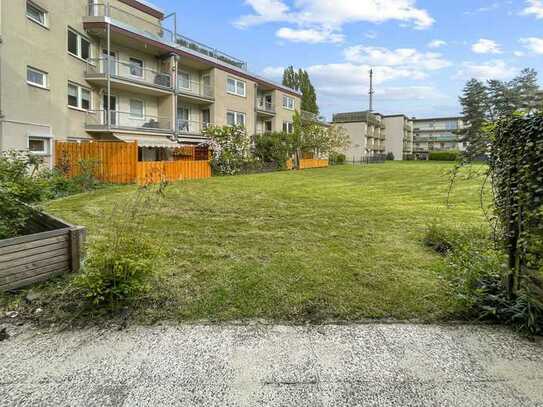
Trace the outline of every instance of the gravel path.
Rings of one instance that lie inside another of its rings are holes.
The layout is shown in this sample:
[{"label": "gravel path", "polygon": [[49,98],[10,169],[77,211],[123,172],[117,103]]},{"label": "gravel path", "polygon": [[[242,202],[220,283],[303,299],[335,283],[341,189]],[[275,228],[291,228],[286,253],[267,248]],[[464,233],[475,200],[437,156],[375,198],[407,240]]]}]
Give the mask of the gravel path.
[{"label": "gravel path", "polygon": [[543,341],[529,342],[504,329],[472,326],[443,326],[372,324],[306,327],[249,325],[245,326],[196,325],[137,327],[121,331],[93,329],[60,333],[46,333],[27,328],[18,333],[11,328],[12,337],[0,343],[0,406],[13,406],[308,406],[543,406]]}]

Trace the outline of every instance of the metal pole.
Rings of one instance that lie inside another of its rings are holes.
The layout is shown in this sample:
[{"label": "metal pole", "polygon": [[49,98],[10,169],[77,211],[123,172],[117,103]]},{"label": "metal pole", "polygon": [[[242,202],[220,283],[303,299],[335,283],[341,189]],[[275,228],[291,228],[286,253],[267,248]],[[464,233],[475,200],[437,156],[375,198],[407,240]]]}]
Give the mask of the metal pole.
[{"label": "metal pole", "polygon": [[111,70],[111,26],[108,20],[107,25],[107,55],[106,59],[107,69],[107,114],[106,112],[108,130],[112,129],[111,128]]},{"label": "metal pole", "polygon": [[373,112],[373,96],[375,92],[374,93],[373,84],[373,69],[370,69],[370,81],[369,100],[369,112]]}]

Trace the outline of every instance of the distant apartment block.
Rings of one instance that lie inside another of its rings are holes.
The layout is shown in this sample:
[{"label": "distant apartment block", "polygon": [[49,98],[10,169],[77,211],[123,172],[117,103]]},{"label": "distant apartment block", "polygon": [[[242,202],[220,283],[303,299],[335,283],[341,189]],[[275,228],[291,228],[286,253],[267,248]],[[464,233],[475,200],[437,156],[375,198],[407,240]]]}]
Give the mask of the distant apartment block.
[{"label": "distant apartment block", "polygon": [[414,133],[414,145],[413,152],[417,159],[426,159],[431,151],[441,151],[454,150],[465,151],[464,143],[461,142],[461,137],[455,132],[464,128],[463,117],[439,117],[441,118],[413,119]]},{"label": "distant apartment block", "polygon": [[244,61],[169,30],[165,12],[143,0],[0,0],[0,34],[1,38],[0,83],[0,150],[25,149],[50,158],[53,152],[52,141],[56,139],[83,142],[102,140],[125,142],[139,141],[141,160],[162,160],[168,157],[171,149],[183,144],[198,144],[205,141],[204,130],[211,125],[244,125],[250,134],[293,130],[293,115],[300,107],[300,93],[249,72]]},{"label": "distant apartment block", "polygon": [[391,152],[396,160],[412,159],[414,145],[413,120],[402,114],[396,115],[387,115],[383,116],[383,119],[386,129],[387,136],[385,145],[387,154]]},{"label": "distant apartment block", "polygon": [[377,113],[373,113],[366,111],[339,113],[333,115],[332,126],[343,129],[350,139],[350,145],[344,152],[348,161],[358,161],[368,157],[372,157],[381,154],[385,154],[387,134],[383,116]]}]

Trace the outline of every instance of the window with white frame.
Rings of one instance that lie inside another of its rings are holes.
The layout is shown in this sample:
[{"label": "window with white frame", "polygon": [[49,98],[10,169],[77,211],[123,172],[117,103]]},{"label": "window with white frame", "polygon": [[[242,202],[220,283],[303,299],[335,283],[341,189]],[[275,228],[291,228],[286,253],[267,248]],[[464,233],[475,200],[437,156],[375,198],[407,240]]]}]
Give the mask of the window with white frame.
[{"label": "window with white frame", "polygon": [[246,122],[246,117],[245,113],[235,112],[231,111],[227,111],[227,124],[230,126],[245,126]]},{"label": "window with white frame", "polygon": [[293,122],[283,122],[283,132],[285,133],[292,134],[294,131],[294,126]]},{"label": "window with white frame", "polygon": [[30,1],[26,1],[26,16],[31,20],[43,26],[47,27],[48,22],[47,19],[47,12],[42,8]]},{"label": "window with white frame", "polygon": [[295,102],[294,98],[284,95],[283,98],[283,107],[290,110],[294,110],[295,108]]},{"label": "window with white frame", "polygon": [[186,72],[180,72],[178,73],[179,87],[183,89],[191,89],[191,80],[190,73]]},{"label": "window with white frame", "polygon": [[141,59],[133,58],[132,57],[129,59],[130,63],[130,73],[131,75],[136,77],[140,77],[140,78],[144,76],[144,63]]},{"label": "window with white frame", "polygon": [[143,119],[144,117],[145,104],[144,101],[136,99],[131,99],[130,102],[130,117],[132,118],[136,118]]},{"label": "window with white frame", "polygon": [[68,52],[73,55],[84,60],[87,60],[91,58],[91,44],[89,40],[77,32],[71,29],[68,29]]},{"label": "window with white frame", "polygon": [[33,154],[44,155],[49,153],[49,139],[45,138],[37,137],[29,137],[28,140],[28,148],[29,152]]},{"label": "window with white frame", "polygon": [[234,78],[229,77],[228,79],[227,77],[227,92],[231,94],[234,94],[238,96],[245,97],[246,95],[246,84],[244,81],[238,80]]},{"label": "window with white frame", "polygon": [[81,86],[74,83],[68,82],[68,106],[78,109],[86,110],[90,110],[91,106],[91,91],[87,88]]},{"label": "window with white frame", "polygon": [[29,66],[27,66],[27,83],[31,85],[36,86],[43,88],[47,88],[48,84],[48,74],[45,72]]}]

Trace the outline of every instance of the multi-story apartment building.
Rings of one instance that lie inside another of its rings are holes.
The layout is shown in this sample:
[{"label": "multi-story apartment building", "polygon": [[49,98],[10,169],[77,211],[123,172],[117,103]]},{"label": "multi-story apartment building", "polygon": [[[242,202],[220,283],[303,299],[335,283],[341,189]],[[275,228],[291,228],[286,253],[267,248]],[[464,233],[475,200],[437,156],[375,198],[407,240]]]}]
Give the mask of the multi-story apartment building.
[{"label": "multi-story apartment building", "polygon": [[204,130],[208,125],[244,125],[250,133],[277,131],[292,131],[294,111],[300,107],[300,93],[248,72],[246,63],[213,48],[187,38],[166,27],[165,12],[143,0],[0,0],[0,150],[23,149],[50,157],[53,151],[52,140],[59,139],[83,142],[94,140],[139,141],[141,160],[161,160],[167,158],[173,148],[185,143],[200,143],[205,141]]},{"label": "multi-story apartment building", "polygon": [[439,117],[441,118],[413,119],[414,127],[414,153],[417,159],[426,159],[431,151],[441,151],[454,150],[465,151],[464,143],[461,142],[461,137],[456,132],[464,127],[463,121],[463,117]]},{"label": "multi-story apartment building", "polygon": [[348,161],[358,161],[368,157],[372,157],[380,154],[384,154],[387,135],[385,126],[382,115],[365,111],[358,112],[338,113],[333,115],[332,125],[342,128],[350,138],[350,145],[344,152]]},{"label": "multi-story apartment building", "polygon": [[413,120],[402,114],[396,115],[387,115],[383,116],[383,121],[386,127],[386,153],[392,153],[395,160],[401,160],[413,158],[413,140],[414,136],[413,129]]}]

